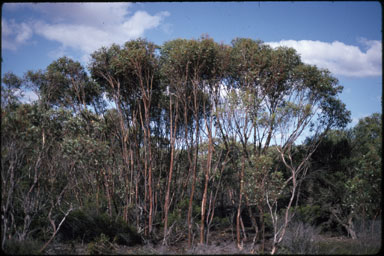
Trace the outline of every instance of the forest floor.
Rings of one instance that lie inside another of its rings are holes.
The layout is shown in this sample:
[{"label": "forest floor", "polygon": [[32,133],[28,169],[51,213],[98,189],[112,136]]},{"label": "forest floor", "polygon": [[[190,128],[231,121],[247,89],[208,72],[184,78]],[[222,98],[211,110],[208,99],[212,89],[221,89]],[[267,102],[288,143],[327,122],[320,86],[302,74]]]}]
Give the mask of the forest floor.
[{"label": "forest floor", "polygon": [[[163,246],[161,242],[154,244],[149,243],[144,245],[126,246],[111,244],[111,246],[100,250],[95,254],[130,255],[203,255],[210,254],[223,255],[246,254],[261,254],[260,248],[261,244],[256,244],[253,248],[252,243],[253,237],[248,237],[247,241],[243,243],[243,249],[240,251],[237,246],[232,234],[216,232],[211,232],[208,245],[200,245],[195,242],[193,248],[187,249],[187,241],[181,241],[175,244]],[[381,250],[381,244],[376,241],[370,243],[366,241],[353,240],[346,237],[335,237],[327,235],[320,235],[316,240],[316,247],[312,251],[304,254],[337,255],[353,255],[376,254]],[[89,244],[73,243],[64,244],[56,243],[50,246],[44,253],[48,255],[62,255],[66,254],[79,255],[90,255],[90,249]],[[265,253],[269,254],[271,245],[271,241],[266,241],[265,249]],[[281,254],[285,254],[288,252],[280,251]]]},{"label": "forest floor", "polygon": [[[209,240],[207,245],[200,245],[196,239],[194,240],[192,248],[188,249],[188,245],[186,240],[183,240],[176,243],[164,246],[161,241],[156,244],[150,243],[141,245],[127,246],[114,244],[98,252],[101,254],[126,255],[151,255],[155,254],[164,255],[190,255],[199,254],[203,255],[208,254],[222,254],[226,255],[241,254],[251,254],[260,248],[259,244],[255,245],[255,248],[252,248],[252,241],[253,237],[248,237],[247,241],[243,243],[243,248],[240,252],[235,241],[235,232],[227,232],[216,231],[209,233]],[[52,243],[45,252],[45,254],[52,255],[61,255],[65,254],[80,255],[89,255],[90,253],[89,244],[75,243]],[[270,243],[266,242],[267,246]]]}]

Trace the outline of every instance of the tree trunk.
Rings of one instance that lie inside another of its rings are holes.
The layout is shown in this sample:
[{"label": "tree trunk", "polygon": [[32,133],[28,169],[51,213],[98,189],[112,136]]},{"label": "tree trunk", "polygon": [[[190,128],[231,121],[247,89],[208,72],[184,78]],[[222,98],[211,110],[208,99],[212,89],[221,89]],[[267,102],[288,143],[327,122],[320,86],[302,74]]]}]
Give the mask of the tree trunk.
[{"label": "tree trunk", "polygon": [[153,208],[153,202],[152,183],[152,160],[151,143],[149,123],[149,116],[148,118],[147,124],[148,128],[147,134],[148,152],[149,157],[148,172],[148,184],[149,204],[149,215],[148,222],[149,225],[148,230],[150,234],[152,231],[152,226],[153,218],[152,220]]},{"label": "tree trunk", "polygon": [[353,240],[357,239],[357,234],[356,234],[353,222],[353,218],[351,217],[349,217],[348,220],[348,225],[345,226],[350,236]]},{"label": "tree trunk", "polygon": [[259,202],[258,207],[260,220],[261,228],[261,252],[264,253],[265,245],[265,226],[264,215],[264,211],[262,203],[262,202],[263,201]]},{"label": "tree trunk", "polygon": [[245,158],[243,154],[242,161],[242,166],[241,170],[239,174],[240,187],[239,192],[239,199],[237,212],[236,225],[237,244],[238,249],[241,250],[242,250],[242,246],[240,234],[240,228],[241,222],[240,224],[241,212],[241,206],[243,190],[243,186],[244,180],[243,182],[244,172]]},{"label": "tree trunk", "polygon": [[[197,174],[197,162],[198,158],[199,138],[199,130],[200,126],[199,125],[198,114],[197,95],[197,91],[196,86],[195,84],[193,92],[194,104],[194,120],[196,125],[195,136],[196,144],[194,149],[193,170],[193,177],[191,191],[189,202],[188,211],[187,221],[188,223],[188,248],[190,248],[192,244],[192,221],[191,221],[193,210],[193,201],[195,189]],[[193,146],[193,141],[192,144]]]},{"label": "tree trunk", "polygon": [[65,214],[65,215],[59,224],[57,228],[55,222],[50,218],[52,209],[51,210],[49,213],[49,219],[53,228],[53,233],[49,240],[45,243],[39,251],[39,253],[42,253],[51,242],[56,235],[60,229],[65,220],[69,213],[73,210],[72,206],[72,204],[70,208]]},{"label": "tree trunk", "polygon": [[176,133],[177,128],[178,110],[178,105],[176,102],[175,112],[176,110],[175,120],[173,125],[172,108],[172,101],[170,96],[170,132],[171,148],[171,152],[170,167],[168,176],[167,189],[165,198],[164,209],[164,231],[163,244],[165,245],[166,243],[168,223],[169,198],[172,179],[173,166],[174,158],[174,153]]},{"label": "tree trunk", "polygon": [[[188,211],[187,221],[188,223],[188,245],[189,249],[191,247],[192,239],[192,224],[191,220],[193,211],[193,201],[195,189],[196,181],[197,163],[198,145],[196,145],[194,155],[193,173],[193,177],[191,191],[189,202]],[[198,132],[198,127],[196,132],[197,134]]]},{"label": "tree trunk", "polygon": [[246,206],[248,210],[248,213],[251,219],[252,225],[254,227],[255,231],[254,242],[257,241],[258,234],[259,232],[256,220],[252,212],[252,210],[249,204],[248,196],[247,195],[245,191],[245,200]]},{"label": "tree trunk", "polygon": [[205,221],[205,214],[207,198],[208,187],[208,183],[209,179],[208,170],[205,171],[205,176],[204,189],[202,202],[201,207],[201,216],[200,235],[200,243],[203,244],[205,239],[204,239]]},{"label": "tree trunk", "polygon": [[105,191],[108,202],[108,213],[109,217],[112,217],[112,201],[110,193],[109,184],[108,178],[105,170],[103,171],[104,177]]},{"label": "tree trunk", "polygon": [[212,152],[213,148],[212,133],[212,116],[210,119],[208,131],[208,139],[209,141],[208,146],[207,165],[205,169],[205,176],[204,189],[202,202],[201,207],[201,216],[200,237],[200,243],[203,244],[205,239],[204,240],[204,236],[205,224],[204,226],[205,220],[206,206],[207,200],[208,186],[210,169],[211,169]]}]

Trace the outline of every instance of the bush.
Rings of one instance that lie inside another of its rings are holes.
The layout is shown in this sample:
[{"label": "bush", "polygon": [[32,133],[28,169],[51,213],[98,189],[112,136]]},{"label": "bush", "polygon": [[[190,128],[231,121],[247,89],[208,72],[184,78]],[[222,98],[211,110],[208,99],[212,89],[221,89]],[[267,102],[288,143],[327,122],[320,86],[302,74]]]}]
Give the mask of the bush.
[{"label": "bush", "polygon": [[13,255],[23,255],[40,254],[38,250],[42,247],[41,243],[34,240],[26,240],[22,241],[13,239],[9,240],[6,240],[4,247],[4,251],[6,254]]},{"label": "bush", "polygon": [[141,238],[138,234],[135,229],[120,219],[115,220],[104,214],[98,215],[94,213],[87,214],[80,210],[77,210],[70,213],[60,230],[60,237],[64,240],[78,240],[86,242],[90,242],[101,237],[101,233],[112,239],[118,244],[127,245],[141,244]]},{"label": "bush", "polygon": [[375,220],[377,221],[370,220],[366,220],[363,226],[362,221],[355,222],[355,228],[360,246],[360,250],[362,253],[369,254],[374,254],[378,252],[380,250],[382,241],[382,229],[381,220]]},{"label": "bush", "polygon": [[374,220],[376,221],[371,220],[367,220],[363,223],[362,219],[361,221],[356,221],[354,222],[355,230],[359,239],[365,240],[369,240],[376,239],[381,241],[381,220]]},{"label": "bush", "polygon": [[113,252],[113,247],[108,236],[107,236],[102,233],[95,241],[88,244],[88,253],[91,255],[99,255],[112,254]]},{"label": "bush", "polygon": [[282,241],[281,245],[288,253],[299,254],[316,254],[318,251],[318,245],[316,239],[320,232],[320,228],[316,228],[306,223],[301,222],[297,221],[292,221],[288,226],[284,237]]},{"label": "bush", "polygon": [[215,228],[225,229],[226,228],[230,226],[230,222],[228,218],[226,217],[221,218],[217,216],[216,215],[213,219],[212,223],[212,227]]},{"label": "bush", "polygon": [[295,213],[295,219],[311,225],[315,225],[319,224],[318,221],[320,219],[322,215],[322,211],[320,206],[316,205],[306,205],[302,206],[299,206],[294,209]]}]

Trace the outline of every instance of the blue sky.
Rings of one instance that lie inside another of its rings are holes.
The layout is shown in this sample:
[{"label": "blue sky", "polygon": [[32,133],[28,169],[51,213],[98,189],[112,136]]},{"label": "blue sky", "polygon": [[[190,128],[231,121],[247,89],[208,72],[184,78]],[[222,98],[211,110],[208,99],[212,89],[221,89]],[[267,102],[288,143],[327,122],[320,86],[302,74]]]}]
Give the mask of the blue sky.
[{"label": "blue sky", "polygon": [[204,2],[190,3],[186,2],[156,3],[45,3],[41,4],[21,3],[7,3],[2,5],[2,75],[9,70],[20,76],[28,70],[44,69],[53,61],[65,55],[79,61],[86,67],[89,54],[103,46],[113,43],[122,44],[126,41],[140,37],[144,37],[157,44],[177,38],[197,38],[204,34],[211,36],[215,41],[230,44],[231,40],[237,37],[259,39],[275,47],[283,45],[295,48],[304,62],[329,69],[345,88],[340,97],[352,113],[353,121],[351,125],[355,125],[358,119],[376,112],[381,112],[382,80],[382,38],[381,27],[382,11],[379,2],[363,2]]}]

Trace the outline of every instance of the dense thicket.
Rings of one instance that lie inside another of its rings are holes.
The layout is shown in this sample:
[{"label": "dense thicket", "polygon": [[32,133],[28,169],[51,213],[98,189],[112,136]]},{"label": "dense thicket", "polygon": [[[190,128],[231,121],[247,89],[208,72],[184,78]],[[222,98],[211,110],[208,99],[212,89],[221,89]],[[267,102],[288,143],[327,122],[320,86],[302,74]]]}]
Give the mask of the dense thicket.
[{"label": "dense thicket", "polygon": [[[104,47],[93,53],[87,71],[77,62],[65,57],[53,62],[45,70],[28,71],[22,79],[10,73],[3,75],[1,113],[2,249],[9,241],[35,239],[45,241],[41,251],[54,239],[92,239],[102,234],[126,244],[137,242],[137,233],[145,240],[160,241],[167,244],[186,239],[191,247],[195,242],[208,243],[210,230],[235,228],[237,245],[241,249],[243,240],[252,235],[254,243],[260,243],[263,251],[266,238],[272,237],[271,253],[275,253],[284,238],[288,224],[294,218],[329,229],[339,227],[353,238],[357,238],[353,225],[356,220],[372,220],[381,216],[381,115],[375,114],[360,121],[354,129],[342,130],[349,122],[349,112],[338,98],[342,88],[329,72],[303,63],[294,49],[281,47],[273,49],[259,41],[248,39],[234,39],[231,45],[218,44],[208,36],[195,40],[176,39],[159,46],[142,39],[130,41],[121,46]],[[40,97],[30,104],[20,101],[21,90],[32,90]]]}]

